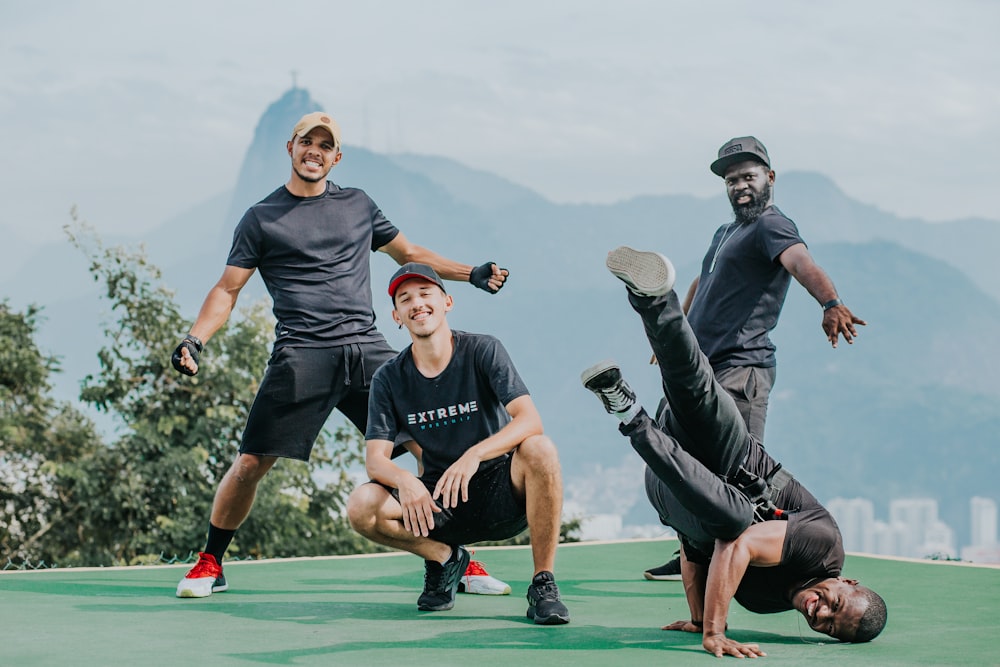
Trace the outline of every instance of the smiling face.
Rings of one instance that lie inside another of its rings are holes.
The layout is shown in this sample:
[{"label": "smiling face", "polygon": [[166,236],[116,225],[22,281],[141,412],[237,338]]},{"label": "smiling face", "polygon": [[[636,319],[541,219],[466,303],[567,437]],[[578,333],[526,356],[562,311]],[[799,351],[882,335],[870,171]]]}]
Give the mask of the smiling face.
[{"label": "smiling face", "polygon": [[824,579],[798,591],[793,596],[792,603],[804,617],[813,630],[843,641],[853,641],[859,624],[868,606],[868,601],[863,588],[859,586],[857,581],[840,577]]},{"label": "smiling face", "polygon": [[314,128],[302,136],[295,135],[287,144],[287,150],[291,159],[293,175],[293,182],[297,179],[304,185],[314,184],[323,182],[334,165],[340,161],[342,154],[336,145],[332,134],[324,128]]},{"label": "smiling face", "polygon": [[396,323],[406,327],[414,339],[429,338],[445,324],[446,313],[452,309],[453,303],[452,297],[444,292],[438,285],[431,281],[420,277],[414,277],[405,281],[398,286],[393,298],[394,306],[392,317]]}]

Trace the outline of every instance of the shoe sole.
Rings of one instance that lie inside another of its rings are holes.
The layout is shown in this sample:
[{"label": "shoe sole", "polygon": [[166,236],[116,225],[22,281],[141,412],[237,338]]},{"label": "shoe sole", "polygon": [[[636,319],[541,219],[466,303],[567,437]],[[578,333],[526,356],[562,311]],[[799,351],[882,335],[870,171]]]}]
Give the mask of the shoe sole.
[{"label": "shoe sole", "polygon": [[644,572],[644,579],[652,581],[682,581],[683,579],[682,575],[656,575],[649,572]]},{"label": "shoe sole", "polygon": [[618,364],[612,360],[604,360],[584,370],[581,374],[581,381],[585,387],[591,379],[612,368],[619,368]]},{"label": "shoe sole", "polygon": [[181,598],[193,599],[194,598],[203,598],[211,596],[214,593],[220,593],[228,590],[228,585],[224,585],[220,586],[213,586],[209,592],[205,594],[200,594],[190,588],[177,589],[176,593],[176,597]]},{"label": "shoe sole", "polygon": [[499,596],[504,595],[510,595],[512,588],[508,585],[501,589],[498,588],[490,589],[473,585],[467,586],[464,582],[460,582],[458,588],[458,592],[462,593],[480,595],[495,595]]},{"label": "shoe sole", "polygon": [[628,285],[634,292],[647,296],[661,296],[670,291],[674,286],[676,275],[673,265],[667,257],[655,252],[639,251],[626,246],[622,246],[608,253],[606,264],[609,271]]},{"label": "shoe sole", "polygon": [[536,616],[535,614],[534,607],[530,607],[528,611],[528,618],[532,619],[535,624],[544,625],[555,625],[568,624],[570,620],[568,615],[564,617],[557,614],[553,614],[546,617]]}]

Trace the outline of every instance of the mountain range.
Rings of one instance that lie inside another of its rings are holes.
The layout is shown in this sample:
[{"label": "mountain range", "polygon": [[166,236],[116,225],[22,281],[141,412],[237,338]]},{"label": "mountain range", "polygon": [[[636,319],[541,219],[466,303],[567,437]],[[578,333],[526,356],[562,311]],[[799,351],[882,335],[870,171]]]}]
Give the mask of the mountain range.
[{"label": "mountain range", "polygon": [[[901,218],[850,198],[825,174],[778,171],[776,202],[793,220],[853,311],[868,322],[854,344],[831,349],[820,328],[821,309],[794,280],[774,339],[778,347],[778,375],[769,412],[765,445],[820,498],[864,496],[883,508],[891,497],[936,497],[944,518],[964,536],[969,496],[1000,498],[996,480],[1000,471],[1000,358],[994,343],[1000,333],[1000,222],[976,218],[937,223]],[[493,260],[511,271],[510,283],[495,297],[466,286],[454,286],[453,328],[494,333],[504,342],[532,392],[549,432],[561,450],[568,499],[592,513],[616,512],[639,524],[656,522],[642,494],[641,464],[596,400],[579,384],[579,371],[602,358],[615,358],[647,407],[654,407],[659,397],[658,378],[638,319],[628,307],[623,287],[602,266],[606,251],[620,244],[659,251],[675,260],[680,290],[692,281],[714,230],[732,217],[720,183],[719,197],[643,196],[612,204],[556,204],[525,187],[439,156],[378,154],[351,144],[348,136],[343,159],[329,177],[340,185],[363,187],[411,240],[470,265]],[[245,209],[287,180],[286,136],[301,114],[321,108],[304,89],[292,88],[263,113],[233,189],[201,202],[140,238],[102,238],[104,245],[143,243],[190,320],[223,268],[234,224]],[[60,398],[74,398],[80,378],[97,370],[100,321],[108,315],[81,254],[67,242],[36,246],[15,239],[10,259],[0,272],[0,296],[19,308],[31,302],[45,307],[39,346],[63,359],[55,391]],[[375,309],[384,335],[399,349],[409,341],[390,324],[390,303],[382,288],[396,265],[380,253],[372,259]],[[241,295],[242,304],[267,295],[256,277]]]}]

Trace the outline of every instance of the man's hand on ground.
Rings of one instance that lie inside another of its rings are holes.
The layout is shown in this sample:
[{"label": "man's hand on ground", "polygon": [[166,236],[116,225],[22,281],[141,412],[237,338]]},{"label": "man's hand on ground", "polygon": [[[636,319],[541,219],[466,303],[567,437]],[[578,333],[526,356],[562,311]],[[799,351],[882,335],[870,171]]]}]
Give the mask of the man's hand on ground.
[{"label": "man's hand on ground", "polygon": [[761,650],[758,644],[743,644],[730,639],[723,634],[715,634],[703,636],[703,648],[717,657],[722,657],[728,655],[740,658],[748,657],[753,658],[766,656],[766,653]]},{"label": "man's hand on ground", "polygon": [[673,631],[680,631],[701,634],[703,630],[701,626],[695,624],[689,620],[680,620],[672,623],[661,628],[662,630]]}]

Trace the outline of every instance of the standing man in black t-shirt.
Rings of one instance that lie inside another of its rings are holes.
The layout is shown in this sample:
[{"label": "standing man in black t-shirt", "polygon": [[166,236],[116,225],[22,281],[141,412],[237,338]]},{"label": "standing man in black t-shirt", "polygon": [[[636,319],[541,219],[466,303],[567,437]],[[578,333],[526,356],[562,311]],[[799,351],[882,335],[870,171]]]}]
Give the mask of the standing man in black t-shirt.
[{"label": "standing man in black t-shirt", "polygon": [[[569,612],[561,600],[553,573],[561,522],[562,482],[556,447],[543,432],[542,421],[525,386],[501,343],[493,336],[450,330],[446,316],[454,304],[434,270],[425,264],[408,263],[392,277],[388,291],[393,300],[393,320],[408,329],[413,343],[375,373],[370,396],[365,467],[373,482],[357,487],[348,500],[348,517],[356,531],[375,542],[412,553],[425,559],[424,589],[418,600],[418,610],[437,611],[452,609],[460,577],[470,558],[462,544],[511,538],[530,526],[534,575],[527,594],[529,605],[526,615],[537,624],[549,625],[569,623]],[[422,453],[423,470],[418,476],[392,463],[391,453],[401,433],[408,434]]]},{"label": "standing man in black t-shirt", "polygon": [[[856,325],[865,325],[842,302],[831,279],[814,260],[794,223],[774,205],[772,188],[776,178],[765,146],[753,136],[733,138],[719,149],[718,157],[709,168],[723,179],[736,219],[718,228],[702,263],[701,271],[688,290],[683,307],[700,346],[711,364],[717,381],[731,394],[751,434],[763,444],[769,395],[776,377],[775,347],[768,334],[776,327],[793,276],[823,308],[822,329],[835,349],[841,334],[850,345],[857,334]],[[645,572],[648,579],[676,578],[680,566],[676,560]],[[670,406],[661,403],[657,416]]]},{"label": "standing man in black t-shirt", "polygon": [[664,629],[701,633],[704,650],[718,656],[756,657],[764,654],[757,644],[742,644],[726,637],[728,608],[732,599],[756,614],[796,609],[814,630],[848,642],[867,642],[879,634],[885,625],[886,609],[882,598],[856,581],[839,576],[845,559],[841,536],[833,517],[802,484],[780,467],[749,432],[732,397],[719,384],[684,315],[673,286],[675,275],[671,262],[661,255],[621,247],[608,254],[607,268],[627,285],[630,305],[639,314],[658,363],[665,394],[672,408],[658,425],[645,412],[614,362],[602,362],[584,371],[580,379],[621,422],[620,431],[646,463],[646,492],[662,521],[675,529],[681,538],[684,585],[690,618],[667,625]]},{"label": "standing man in black t-shirt", "polygon": [[252,507],[258,485],[280,456],[307,461],[316,439],[333,408],[337,408],[363,433],[367,427],[368,390],[373,372],[395,354],[376,327],[371,298],[369,254],[377,250],[386,253],[400,265],[413,260],[428,263],[449,280],[466,281],[492,294],[500,290],[509,273],[491,262],[475,267],[450,260],[411,242],[389,222],[367,194],[356,188],[343,188],[325,179],[342,157],[340,127],[323,111],[305,115],[295,126],[286,147],[292,165],[289,181],[248,210],[237,225],[228,261],[220,280],[209,292],[192,328],[173,354],[172,363],[181,374],[196,375],[202,347],[229,318],[239,294],[254,272],[258,269],[272,299],[277,324],[272,356],[245,425],[238,456],[218,487],[213,505],[205,550],[177,588],[177,597],[205,597],[228,588],[222,569],[222,557]]}]

